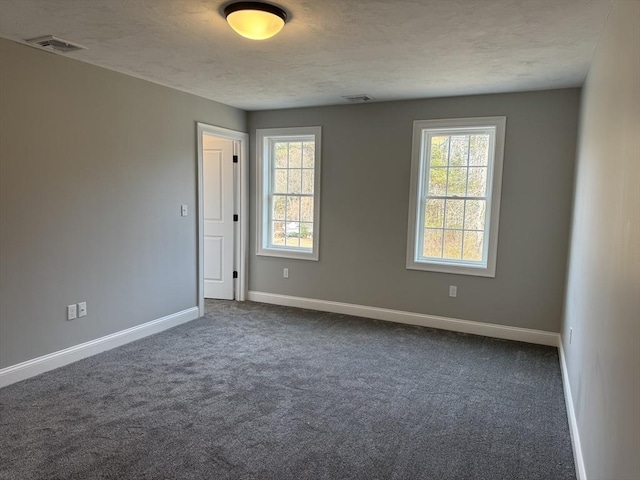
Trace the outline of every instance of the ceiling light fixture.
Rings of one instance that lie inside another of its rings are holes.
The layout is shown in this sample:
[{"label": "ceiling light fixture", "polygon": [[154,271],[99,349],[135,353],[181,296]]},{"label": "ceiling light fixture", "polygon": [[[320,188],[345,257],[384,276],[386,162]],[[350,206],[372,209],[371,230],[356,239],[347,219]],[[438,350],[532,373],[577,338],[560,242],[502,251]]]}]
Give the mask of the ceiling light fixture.
[{"label": "ceiling light fixture", "polygon": [[287,15],[284,10],[274,5],[260,2],[238,2],[228,5],[224,10],[224,15],[231,28],[240,35],[253,40],[262,40],[267,39],[277,34],[283,27],[287,19]]}]

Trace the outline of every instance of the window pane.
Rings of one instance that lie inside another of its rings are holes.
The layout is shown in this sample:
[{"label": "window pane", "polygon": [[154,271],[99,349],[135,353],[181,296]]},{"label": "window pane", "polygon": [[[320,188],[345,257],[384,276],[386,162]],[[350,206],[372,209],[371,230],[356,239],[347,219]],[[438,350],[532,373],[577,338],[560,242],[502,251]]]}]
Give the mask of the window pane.
[{"label": "window pane", "polygon": [[464,204],[464,200],[446,200],[446,209],[445,228],[456,229],[462,229],[463,227]]},{"label": "window pane", "polygon": [[302,164],[303,168],[314,168],[315,156],[315,142],[303,142],[303,160]]},{"label": "window pane", "polygon": [[302,194],[313,194],[314,188],[314,170],[310,169],[302,170]]},{"label": "window pane", "polygon": [[285,218],[286,200],[286,196],[274,196],[273,199],[272,220],[284,220]]},{"label": "window pane", "polygon": [[436,137],[432,137],[431,144],[431,151],[430,166],[447,166],[448,162],[449,142],[449,136],[438,136]]},{"label": "window pane", "polygon": [[301,168],[302,164],[302,142],[289,142],[289,168]]},{"label": "window pane", "polygon": [[301,175],[302,171],[298,169],[299,170],[294,170],[290,169],[288,172],[288,193],[297,194],[301,193],[302,188]]},{"label": "window pane", "polygon": [[482,261],[483,257],[483,242],[484,232],[464,232],[464,246],[463,259],[471,261]]},{"label": "window pane", "polygon": [[276,142],[275,145],[275,168],[287,168],[288,143],[284,142]]},{"label": "window pane", "polygon": [[309,238],[300,238],[300,247],[303,248],[307,248],[312,249],[313,247],[313,238],[311,237],[307,237]]},{"label": "window pane", "polygon": [[462,259],[462,231],[454,230],[444,230],[444,245],[443,258],[454,259]]},{"label": "window pane", "polygon": [[423,256],[427,257],[431,257],[442,258],[442,246],[443,230],[433,229],[425,229],[424,235],[423,252]]},{"label": "window pane", "polygon": [[426,201],[425,216],[425,227],[436,228],[443,228],[444,216],[444,200],[430,199]]},{"label": "window pane", "polygon": [[301,246],[311,246],[308,241],[308,240],[312,239],[313,233],[313,223],[300,223],[300,231],[299,236],[301,240]]},{"label": "window pane", "polygon": [[469,144],[469,137],[470,136],[466,135],[455,136],[451,136],[451,149],[449,163],[450,166],[462,166],[468,164]]},{"label": "window pane", "polygon": [[469,164],[473,166],[484,166],[488,165],[489,149],[489,134],[483,134],[481,135],[470,135],[470,149]]},{"label": "window pane", "polygon": [[276,222],[272,222],[272,230],[271,243],[274,245],[284,245],[285,241],[285,235],[284,222],[278,221],[274,221]]},{"label": "window pane", "polygon": [[457,167],[449,169],[447,196],[466,196],[467,172],[468,168],[460,168]]},{"label": "window pane", "polygon": [[468,192],[466,196],[477,197],[484,197],[486,193],[487,173],[487,168],[483,167],[475,168],[469,168]]},{"label": "window pane", "polygon": [[466,230],[484,230],[485,224],[486,201],[482,200],[470,200],[466,202],[466,206],[464,228]]},{"label": "window pane", "polygon": [[[299,247],[300,245],[300,240],[298,236],[297,232],[293,233],[291,233],[291,235],[287,234],[285,241],[286,246],[290,246]],[[288,226],[290,225],[289,223]]]},{"label": "window pane", "polygon": [[301,201],[300,210],[300,217],[302,221],[306,221],[311,222],[313,221],[314,210],[313,199],[312,197],[303,197],[299,200]]},{"label": "window pane", "polygon": [[299,221],[299,209],[300,201],[299,197],[287,197],[286,213],[286,217],[287,221]]},{"label": "window pane", "polygon": [[446,194],[447,172],[447,168],[431,168],[429,174],[429,183],[428,194],[432,196],[443,196]]},{"label": "window pane", "polygon": [[274,177],[274,193],[287,193],[287,178],[288,178],[286,169],[276,169]]},{"label": "window pane", "polygon": [[285,224],[285,229],[286,237],[294,237],[298,238],[299,237],[300,227],[300,223],[298,222],[290,222],[290,221]]}]

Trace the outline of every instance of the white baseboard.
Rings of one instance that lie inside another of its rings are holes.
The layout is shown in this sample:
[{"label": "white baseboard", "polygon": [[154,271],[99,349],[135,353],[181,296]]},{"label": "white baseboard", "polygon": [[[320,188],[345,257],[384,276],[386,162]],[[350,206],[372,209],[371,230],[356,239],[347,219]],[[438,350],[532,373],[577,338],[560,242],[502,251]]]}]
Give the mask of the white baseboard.
[{"label": "white baseboard", "polygon": [[581,446],[580,438],[571,390],[565,356],[561,337],[558,346],[559,352],[560,364],[562,375],[565,398],[566,407],[573,450],[576,469],[577,480],[587,480],[587,478]]},{"label": "white baseboard", "polygon": [[253,291],[248,291],[248,300],[258,302],[330,312],[406,324],[422,326],[478,335],[557,347],[559,342],[559,334],[550,332],[449,318],[417,313],[322,300]]},{"label": "white baseboard", "polygon": [[140,325],[46,355],[11,366],[0,370],[0,388],[45,372],[74,362],[93,355],[125,344],[162,331],[192,320],[199,318],[199,311],[196,306]]}]

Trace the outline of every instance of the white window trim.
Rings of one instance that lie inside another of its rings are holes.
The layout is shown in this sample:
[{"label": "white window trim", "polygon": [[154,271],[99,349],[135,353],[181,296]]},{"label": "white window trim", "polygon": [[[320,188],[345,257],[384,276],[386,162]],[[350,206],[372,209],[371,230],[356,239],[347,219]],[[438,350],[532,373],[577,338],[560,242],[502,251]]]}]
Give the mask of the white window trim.
[{"label": "white window trim", "polygon": [[[257,233],[256,250],[256,255],[318,261],[319,257],[320,216],[321,132],[321,126],[307,127],[256,129],[257,160],[256,164],[257,180],[257,222],[256,229]],[[298,247],[280,247],[268,246],[269,240],[269,187],[264,183],[269,181],[270,171],[269,153],[264,144],[270,139],[280,137],[284,139],[303,135],[315,137],[314,182],[314,196],[313,245],[311,250],[304,250]]]},{"label": "white window trim", "polygon": [[[411,175],[406,268],[416,270],[489,277],[495,277],[496,268],[502,176],[506,122],[506,117],[502,116],[495,117],[482,117],[432,120],[418,120],[413,123],[413,134]],[[454,130],[466,128],[495,127],[495,135],[493,159],[487,176],[488,186],[491,190],[490,203],[487,207],[486,220],[489,226],[489,237],[485,245],[487,256],[487,262],[486,267],[453,260],[417,260],[416,247],[419,243],[418,236],[420,232],[418,226],[421,222],[417,215],[420,210],[419,206],[420,182],[424,175],[424,169],[429,165],[421,163],[422,157],[427,154],[424,150],[427,146],[423,144],[423,130],[428,129]]]}]

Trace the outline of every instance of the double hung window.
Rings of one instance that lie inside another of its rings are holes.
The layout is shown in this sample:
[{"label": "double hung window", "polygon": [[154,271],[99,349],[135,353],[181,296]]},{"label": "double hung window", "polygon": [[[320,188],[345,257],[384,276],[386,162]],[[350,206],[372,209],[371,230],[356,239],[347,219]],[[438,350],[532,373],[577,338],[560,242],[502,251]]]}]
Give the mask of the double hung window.
[{"label": "double hung window", "polygon": [[258,129],[256,134],[257,148],[258,192],[258,242],[257,255],[265,255],[314,260],[318,260],[320,188],[320,165],[321,127],[299,127],[301,128]]},{"label": "double hung window", "polygon": [[465,119],[414,121],[410,209],[407,260],[407,268],[442,272],[495,277],[499,210],[506,117],[486,117]]}]

